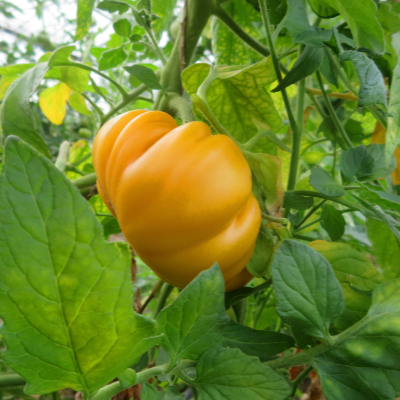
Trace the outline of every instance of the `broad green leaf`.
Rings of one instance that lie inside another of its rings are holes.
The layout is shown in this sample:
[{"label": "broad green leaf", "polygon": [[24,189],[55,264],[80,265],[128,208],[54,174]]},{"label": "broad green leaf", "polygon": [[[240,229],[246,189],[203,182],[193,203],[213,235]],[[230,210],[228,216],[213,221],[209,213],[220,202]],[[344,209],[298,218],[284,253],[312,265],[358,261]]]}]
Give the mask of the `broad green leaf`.
[{"label": "broad green leaf", "polygon": [[383,28],[392,34],[394,34],[400,31],[400,16],[391,10],[391,5],[384,3],[380,3],[378,11],[377,18]]},{"label": "broad green leaf", "polygon": [[84,38],[89,31],[92,21],[92,14],[95,4],[95,0],[77,0],[78,7],[77,10],[77,26],[74,41],[80,40]]},{"label": "broad green leaf", "polygon": [[343,235],[345,231],[345,227],[346,223],[341,212],[336,209],[336,208],[329,204],[325,204],[322,208],[321,217],[321,225],[327,232],[332,241],[336,241],[340,239]]},{"label": "broad green leaf", "polygon": [[285,26],[288,30],[290,34],[293,38],[298,35],[304,31],[310,29],[310,25],[308,21],[308,15],[302,0],[287,0],[288,7],[287,8],[287,13],[285,22]]},{"label": "broad green leaf", "polygon": [[342,290],[329,262],[316,251],[305,245],[292,240],[285,240],[275,253],[272,265],[272,275],[278,303],[277,312],[285,322],[306,334],[322,339],[330,338],[329,329],[330,323],[342,314],[344,306],[344,299]]},{"label": "broad green leaf", "polygon": [[[212,47],[216,60],[216,65],[247,65],[252,61],[257,61],[263,59],[260,55],[250,48],[218,18],[214,17],[212,20]],[[261,23],[261,16],[259,12],[255,11],[253,7],[244,0],[236,0],[220,4],[221,6],[242,29],[253,38],[258,40],[261,39],[261,30],[254,25]]]},{"label": "broad green leaf", "polygon": [[76,46],[74,45],[67,45],[69,46],[64,46],[54,51],[50,58],[48,63],[49,67],[50,68],[51,68],[58,65],[63,64],[70,62],[69,58],[72,53],[76,48]]},{"label": "broad green leaf", "polygon": [[133,295],[130,270],[131,258],[128,246],[123,243],[108,243],[104,240],[101,226],[93,214],[87,202],[78,191],[52,163],[28,145],[13,136],[6,141],[5,159],[0,186],[0,246],[2,256],[0,260],[0,315],[4,322],[1,334],[7,345],[5,361],[28,382],[27,393],[44,394],[67,387],[81,391],[90,396],[125,370],[143,353],[153,346],[159,338],[148,338],[156,333],[154,322],[134,313],[132,305]]},{"label": "broad green leaf", "polygon": [[97,6],[99,9],[110,12],[110,13],[119,12],[119,14],[123,14],[129,10],[129,5],[123,2],[119,1],[114,1],[110,0],[112,1],[101,1]]},{"label": "broad green leaf", "polygon": [[265,207],[271,215],[275,216],[280,215],[284,197],[284,190],[282,180],[282,163],[279,157],[267,154],[246,152],[245,155],[259,184],[261,185],[265,199]]},{"label": "broad green leaf", "polygon": [[310,183],[313,188],[322,193],[328,196],[344,196],[346,192],[341,185],[337,183],[327,171],[320,167],[316,166],[311,169]]},{"label": "broad green leaf", "polygon": [[335,9],[328,5],[327,1],[325,0],[308,0],[309,3],[312,9],[319,17],[324,18],[332,18],[338,15],[338,13]]},{"label": "broad green leaf", "polygon": [[118,380],[122,387],[126,389],[134,385],[136,381],[137,376],[136,371],[130,368],[128,368],[118,376]]},{"label": "broad green leaf", "polygon": [[73,109],[81,114],[85,115],[89,115],[92,113],[91,112],[87,107],[85,98],[79,93],[75,91],[72,91],[71,95],[69,97],[68,102],[69,104]]},{"label": "broad green leaf", "polygon": [[153,89],[162,89],[162,87],[158,79],[153,70],[145,66],[141,65],[131,65],[133,66],[124,67],[124,68],[128,73],[136,78],[141,82]]},{"label": "broad green leaf", "polygon": [[332,29],[322,29],[313,27],[313,29],[306,30],[301,33],[294,38],[294,42],[304,44],[312,47],[321,48],[325,46],[325,42],[329,42],[331,40],[333,33]]},{"label": "broad green leaf", "polygon": [[[287,11],[287,0],[266,0],[267,7],[269,19],[271,24],[276,25],[278,25],[283,19],[286,15]],[[247,1],[249,2],[256,5],[257,10],[259,10],[259,3],[255,0],[248,1],[250,0]]]},{"label": "broad green leaf", "polygon": [[173,11],[175,7],[177,0],[152,0],[151,5],[151,11],[161,17],[153,22],[154,31],[159,34],[164,30],[165,30],[169,23],[173,15]]},{"label": "broad green leaf", "polygon": [[224,305],[224,280],[217,263],[209,269],[202,272],[183,290],[172,304],[161,311],[157,319],[159,325],[161,330],[164,334],[162,341],[162,346],[170,355],[173,363],[183,359],[197,360],[204,351],[213,345],[221,343],[222,339],[222,330],[227,318]]},{"label": "broad green leaf", "polygon": [[373,60],[369,59],[365,53],[350,50],[340,54],[340,61],[350,61],[354,66],[358,76],[360,83],[358,106],[361,107],[379,104],[386,108],[387,106],[387,102],[386,89],[382,74]]},{"label": "broad green leaf", "polygon": [[400,308],[400,280],[398,279],[376,287],[373,293],[372,305],[367,315],[348,331],[342,333],[347,339],[330,351],[315,358],[313,364],[319,375],[323,391],[327,399],[336,400],[348,399],[361,400],[394,400],[400,393],[400,367],[398,361],[400,350],[400,326],[399,322]]},{"label": "broad green leaf", "polygon": [[193,383],[198,389],[197,400],[222,400],[220,399],[239,400],[247,399],[256,400],[285,400],[291,391],[289,386],[285,379],[270,368],[260,363],[259,358],[247,356],[237,349],[225,349],[221,347],[215,346],[206,351],[200,358],[196,368],[196,378]]},{"label": "broad green leaf", "polygon": [[[329,50],[325,49],[324,50],[324,56],[321,65],[320,70],[322,74],[327,81],[332,84],[338,88],[339,87],[338,80],[338,72],[335,66],[333,61],[331,61],[331,58],[327,56],[326,52]],[[345,127],[346,131],[348,130]]]},{"label": "broad green leaf", "polygon": [[71,90],[65,83],[61,82],[54,86],[46,89],[40,93],[39,98],[39,104],[41,109],[44,114],[52,123],[57,125],[61,125],[65,116],[66,112],[66,104],[71,92]]},{"label": "broad green leaf", "polygon": [[119,20],[113,24],[114,31],[120,36],[123,37],[129,37],[132,29],[132,27],[130,23],[127,19],[121,19]]},{"label": "broad green leaf", "polygon": [[30,97],[36,90],[48,69],[47,63],[41,63],[25,72],[25,73],[12,83],[3,100],[1,110],[1,114],[2,134],[6,137],[12,135],[16,135],[31,145],[47,157],[51,158],[49,150],[42,137],[34,115],[30,106]]},{"label": "broad green leaf", "polygon": [[222,344],[223,347],[236,348],[240,349],[244,353],[250,356],[256,356],[262,361],[268,360],[272,356],[280,353],[294,346],[294,340],[292,337],[277,332],[257,330],[241,325],[229,320],[228,325],[224,328],[223,335],[224,338]]},{"label": "broad green leaf", "polygon": [[262,228],[257,236],[256,245],[251,258],[246,266],[247,269],[253,276],[260,277],[264,275],[269,271],[270,267],[276,247],[275,241],[271,234],[266,228],[265,232]]},{"label": "broad green leaf", "polygon": [[141,400],[159,400],[159,393],[156,388],[152,385],[146,382],[147,383],[143,384],[141,394]]},{"label": "broad green leaf", "polygon": [[[400,140],[400,57],[398,57],[397,63],[393,71],[393,75],[390,93],[389,107],[388,111],[394,117],[388,118],[388,127],[385,134],[386,150],[386,164],[389,165],[392,156]],[[398,56],[400,55],[400,33],[397,33],[392,36],[392,44]]]},{"label": "broad green leaf", "polygon": [[60,67],[61,76],[60,80],[69,86],[73,90],[77,92],[82,93],[86,91],[89,80],[90,71],[80,68],[70,66],[72,67]]},{"label": "broad green leaf", "polygon": [[358,48],[365,48],[371,50],[375,53],[382,54],[385,49],[385,43],[382,29],[376,17],[377,11],[377,6],[373,0],[326,0],[323,2],[336,10],[345,20],[348,24],[352,32],[355,41]]},{"label": "broad green leaf", "polygon": [[360,184],[365,189],[359,194],[364,200],[368,200],[370,203],[375,204],[379,206],[383,209],[394,210],[400,213],[400,196],[392,193],[385,192],[382,187],[373,185],[368,183]]},{"label": "broad green leaf", "polygon": [[0,81],[0,100],[2,100],[5,96],[7,92],[8,89],[11,85],[20,75],[13,75],[9,76],[3,76]]},{"label": "broad green leaf", "polygon": [[[253,118],[265,124],[274,132],[278,132],[284,127],[272,99],[265,89],[265,86],[275,81],[276,77],[271,58],[267,58],[246,68],[240,69],[230,67],[218,69],[219,76],[210,84],[207,93],[207,101],[215,115],[225,128],[240,142],[246,142],[257,133],[257,128],[253,122]],[[184,87],[190,95],[195,93],[210,71],[209,64],[195,64],[182,72],[182,79]],[[268,142],[268,139],[262,139],[253,150],[258,151],[263,150],[263,143]]]},{"label": "broad green leaf", "polygon": [[287,87],[312,74],[317,70],[318,70],[321,65],[324,54],[323,48],[319,48],[314,46],[307,45],[302,53],[298,59],[297,59],[292,68],[276,88],[273,89],[272,92],[280,91]]},{"label": "broad green leaf", "polygon": [[121,47],[107,51],[103,52],[99,61],[99,70],[101,71],[116,67],[126,60],[127,56],[127,55],[124,49],[124,46],[121,46]]},{"label": "broad green leaf", "polygon": [[400,278],[400,249],[397,240],[388,227],[382,222],[370,219],[366,223],[368,236],[372,244],[373,251],[379,265],[382,270],[384,279],[388,280]]},{"label": "broad green leaf", "polygon": [[343,313],[339,318],[334,321],[335,326],[342,330],[347,328],[361,319],[367,312],[371,303],[370,297],[362,292],[368,292],[372,290],[383,281],[382,276],[378,270],[372,263],[368,256],[343,243],[332,243],[319,240],[310,243],[309,246],[320,253],[328,260],[332,267],[336,276],[340,283],[345,297],[345,308]]},{"label": "broad green leaf", "polygon": [[35,66],[35,64],[31,63],[24,63],[20,64],[11,65],[0,67],[0,75],[5,76],[11,76],[20,75],[27,71]]},{"label": "broad green leaf", "polygon": [[305,210],[312,207],[314,204],[314,198],[312,197],[305,197],[289,191],[286,191],[284,195],[284,200],[283,207],[286,208],[293,208],[299,210]]}]

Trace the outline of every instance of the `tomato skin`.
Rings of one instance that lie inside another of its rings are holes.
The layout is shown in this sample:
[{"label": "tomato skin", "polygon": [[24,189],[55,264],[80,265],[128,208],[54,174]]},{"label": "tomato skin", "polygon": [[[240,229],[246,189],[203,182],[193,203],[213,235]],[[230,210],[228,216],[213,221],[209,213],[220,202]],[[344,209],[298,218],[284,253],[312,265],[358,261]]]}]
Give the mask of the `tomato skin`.
[{"label": "tomato skin", "polygon": [[253,252],[261,221],[261,214],[258,203],[251,191],[251,172],[246,160],[233,140],[223,135],[213,135],[207,125],[202,122],[191,122],[178,127],[174,119],[164,112],[136,110],[119,116],[108,122],[101,128],[95,139],[93,149],[93,162],[98,179],[97,184],[100,195],[119,222],[123,233],[139,257],[160,277],[172,285],[183,288],[199,273],[218,262],[224,276],[227,292],[243,286],[252,278],[245,267]]}]

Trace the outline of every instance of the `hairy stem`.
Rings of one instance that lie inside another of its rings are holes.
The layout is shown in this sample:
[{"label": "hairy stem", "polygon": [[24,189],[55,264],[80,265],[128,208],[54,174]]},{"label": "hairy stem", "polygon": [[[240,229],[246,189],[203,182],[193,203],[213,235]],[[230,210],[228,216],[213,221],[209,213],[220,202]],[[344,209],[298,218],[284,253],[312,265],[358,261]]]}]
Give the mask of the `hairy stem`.
[{"label": "hairy stem", "polygon": [[95,173],[91,173],[93,174],[89,174],[81,178],[74,180],[72,183],[79,189],[89,188],[96,184],[97,178]]},{"label": "hairy stem", "polygon": [[169,97],[167,98],[168,104],[168,108],[176,112],[180,115],[182,122],[185,123],[191,122],[195,120],[191,105],[186,99],[174,93]]},{"label": "hairy stem", "polygon": [[291,395],[291,397],[295,398],[294,397],[295,395],[298,387],[300,383],[304,380],[313,369],[313,366],[308,366],[305,370],[301,372],[297,378],[292,382],[293,387]]},{"label": "hairy stem", "polygon": [[59,151],[59,153],[57,159],[55,163],[56,168],[57,168],[62,172],[64,172],[66,168],[68,161],[70,145],[71,144],[67,141],[63,141],[60,146]]}]

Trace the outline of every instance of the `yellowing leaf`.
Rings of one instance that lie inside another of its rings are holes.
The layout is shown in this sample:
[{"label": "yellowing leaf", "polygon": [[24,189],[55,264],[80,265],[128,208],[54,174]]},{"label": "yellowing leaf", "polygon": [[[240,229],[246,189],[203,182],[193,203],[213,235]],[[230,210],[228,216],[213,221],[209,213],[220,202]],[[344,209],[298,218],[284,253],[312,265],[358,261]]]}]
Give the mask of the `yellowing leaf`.
[{"label": "yellowing leaf", "polygon": [[42,111],[47,118],[53,123],[57,125],[61,124],[65,116],[66,112],[66,103],[70,95],[71,89],[64,83],[61,82],[56,85],[41,92],[39,96],[39,104]]}]

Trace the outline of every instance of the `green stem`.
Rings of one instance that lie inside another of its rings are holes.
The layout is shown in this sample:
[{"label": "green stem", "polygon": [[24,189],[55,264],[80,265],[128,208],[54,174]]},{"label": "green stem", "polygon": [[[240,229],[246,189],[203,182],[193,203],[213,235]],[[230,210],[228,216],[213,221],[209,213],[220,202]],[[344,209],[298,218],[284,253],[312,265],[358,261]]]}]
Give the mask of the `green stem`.
[{"label": "green stem", "polygon": [[0,375],[0,388],[6,387],[21,386],[26,384],[26,381],[20,376],[16,374],[6,374],[4,375]]},{"label": "green stem", "polygon": [[84,156],[71,164],[72,165],[76,167],[82,163],[83,162],[90,158],[92,155],[92,153],[90,152]]},{"label": "green stem", "polygon": [[287,225],[289,222],[289,220],[285,218],[279,218],[273,217],[267,214],[262,212],[262,217],[268,221],[274,222],[277,223],[284,225]]},{"label": "green stem", "polygon": [[335,111],[323,85],[322,76],[319,70],[318,72],[317,70],[316,75],[317,79],[324,98],[327,107],[330,115],[335,125],[348,147],[353,147],[353,145],[348,136]]},{"label": "green stem", "polygon": [[223,8],[219,5],[217,5],[212,13],[225,24],[232,32],[246,43],[246,44],[257,52],[267,58],[270,54],[270,50],[265,46],[258,41],[253,38],[242,29]]},{"label": "green stem", "polygon": [[[319,218],[312,221],[307,224],[302,226],[299,228],[294,231],[297,232],[298,232],[307,228],[315,224],[320,222],[322,219],[323,218]],[[353,209],[348,209],[344,210],[340,210],[338,211],[342,214],[354,211]]]},{"label": "green stem", "polygon": [[300,375],[293,380],[292,384],[293,388],[292,391],[291,396],[293,399],[295,395],[298,387],[301,382],[306,378],[313,369],[313,366],[308,366]]},{"label": "green stem", "polygon": [[96,184],[97,180],[96,174],[94,173],[90,174],[89,174],[72,182],[78,189],[89,188]]},{"label": "green stem", "polygon": [[265,298],[264,298],[256,317],[254,322],[253,329],[256,329],[259,321],[261,317],[263,311],[272,293],[272,287],[268,292]]},{"label": "green stem", "polygon": [[65,167],[65,171],[69,171],[74,172],[82,176],[85,176],[86,174],[74,166],[73,164],[67,163]]},{"label": "green stem", "polygon": [[184,98],[174,93],[172,95],[167,98],[168,104],[168,108],[170,108],[175,111],[179,113],[180,116],[183,123],[187,123],[190,122],[195,121],[195,118],[193,113],[192,108],[188,101]]},{"label": "green stem", "polygon": [[[298,163],[299,161],[299,151],[296,150],[301,140],[301,133],[298,128],[296,120],[293,114],[288,95],[287,94],[286,89],[282,89],[281,93],[282,95],[293,136],[293,145],[292,150],[288,186],[288,190],[294,189],[296,184]],[[268,15],[266,0],[259,0],[262,17],[264,24],[269,46],[274,67],[279,85],[283,79],[271,32],[271,27]]]},{"label": "green stem", "polygon": [[293,238],[307,241],[311,242],[317,240],[317,239],[310,236],[303,235],[295,233],[293,233],[292,236]]},{"label": "green stem", "polygon": [[313,206],[309,212],[308,210],[308,212],[298,224],[294,227],[296,231],[301,226],[309,219],[311,215],[315,213],[327,200],[324,200],[319,203]]},{"label": "green stem", "polygon": [[103,124],[117,112],[124,107],[135,100],[144,92],[149,88],[146,85],[142,84],[137,88],[126,94],[128,95],[113,107],[105,114],[103,115],[101,119],[101,123]]},{"label": "green stem", "polygon": [[56,64],[53,66],[60,66],[75,67],[93,72],[107,80],[115,86],[117,90],[121,93],[122,97],[125,98],[128,94],[122,86],[116,81],[112,78],[111,79],[108,75],[101,72],[95,68],[92,67],[82,63],[70,61],[69,62]]},{"label": "green stem", "polygon": [[158,301],[154,316],[154,318],[156,318],[161,310],[163,309],[169,296],[172,292],[174,288],[175,287],[165,282],[161,290],[160,297]]},{"label": "green stem", "polygon": [[163,285],[164,281],[161,279],[159,279],[152,289],[149,295],[141,306],[140,313],[141,314],[142,314],[152,299],[155,298],[155,297],[161,289]]},{"label": "green stem", "polygon": [[92,77],[90,77],[90,81],[96,93],[107,102],[110,106],[112,105],[112,101],[106,96],[103,93],[96,83]]},{"label": "green stem", "polygon": [[333,143],[333,158],[332,165],[331,174],[333,178],[334,180],[335,178],[336,167],[337,157],[337,148],[336,143]]},{"label": "green stem", "polygon": [[329,141],[329,139],[324,137],[325,138],[318,139],[312,142],[303,148],[301,154],[302,155],[313,146],[325,141]]},{"label": "green stem", "polygon": [[102,111],[90,98],[86,93],[82,93],[82,96],[90,103],[93,108],[97,113],[100,119],[101,122],[104,117],[104,115]]},{"label": "green stem", "polygon": [[55,163],[56,168],[58,168],[61,172],[65,172],[66,166],[68,162],[70,143],[67,141],[63,141],[60,146],[59,151],[59,153],[57,159]]}]

